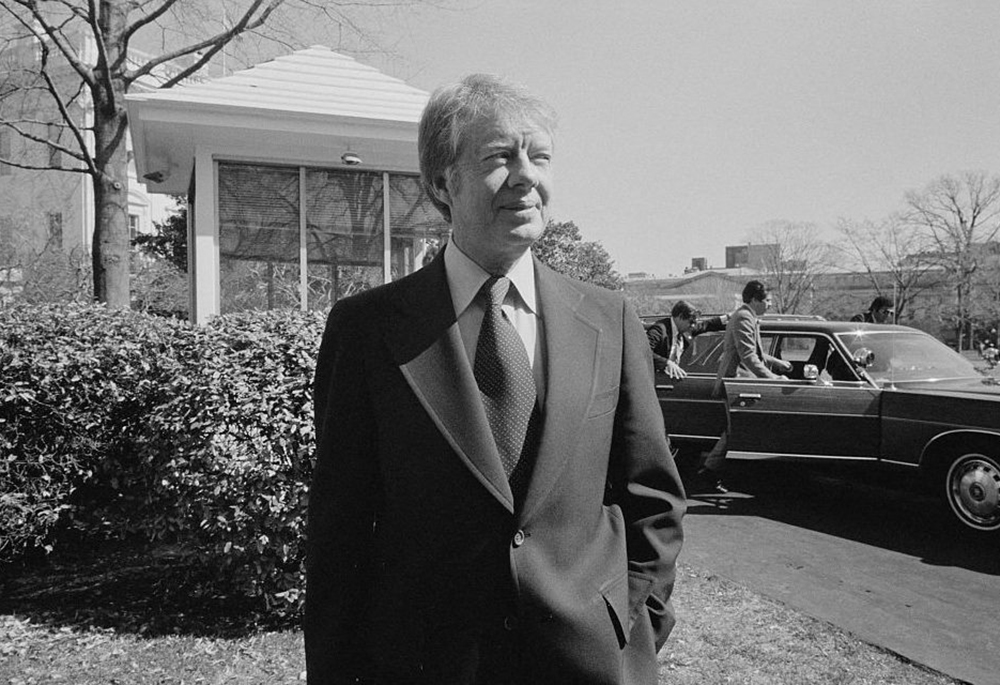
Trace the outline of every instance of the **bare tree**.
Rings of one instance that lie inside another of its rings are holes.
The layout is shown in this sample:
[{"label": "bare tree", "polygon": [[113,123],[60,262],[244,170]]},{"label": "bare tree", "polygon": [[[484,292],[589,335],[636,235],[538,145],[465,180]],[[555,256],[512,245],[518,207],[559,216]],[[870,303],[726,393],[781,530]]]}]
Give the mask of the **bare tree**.
[{"label": "bare tree", "polygon": [[931,182],[924,190],[906,194],[908,208],[906,219],[929,239],[934,250],[929,256],[945,269],[956,295],[956,325],[959,349],[963,349],[970,321],[970,309],[977,272],[992,253],[992,244],[1000,231],[1000,177],[990,176],[980,171],[969,171],[956,176],[944,175]]},{"label": "bare tree", "polygon": [[[316,34],[305,32],[296,38],[295,26],[322,27],[328,42],[331,34],[340,42],[347,34],[363,38],[366,32],[358,23],[358,15],[367,8],[418,4],[418,0],[370,0],[366,3],[327,0],[0,0],[0,51],[8,57],[0,71],[0,129],[51,152],[42,158],[16,156],[0,147],[0,163],[24,169],[54,170],[84,174],[92,179],[94,227],[92,249],[94,298],[116,308],[129,307],[128,206],[125,93],[145,80],[166,88],[185,80],[219,57],[225,58],[228,45],[246,53],[249,44],[269,39],[286,46]],[[156,54],[138,52],[136,46]],[[248,45],[235,45],[244,38]]]},{"label": "bare tree", "polygon": [[773,219],[750,232],[749,265],[762,271],[772,294],[774,310],[778,313],[808,313],[812,311],[816,277],[825,271],[829,262],[829,246],[820,238],[816,224]]},{"label": "bare tree", "polygon": [[894,214],[878,222],[869,220],[857,221],[845,218],[840,219],[836,225],[841,238],[835,246],[839,264],[857,273],[865,275],[877,294],[892,297],[895,303],[895,320],[898,321],[909,305],[920,292],[937,284],[937,261],[928,257],[932,251],[927,238],[917,227],[903,220],[901,216]]}]

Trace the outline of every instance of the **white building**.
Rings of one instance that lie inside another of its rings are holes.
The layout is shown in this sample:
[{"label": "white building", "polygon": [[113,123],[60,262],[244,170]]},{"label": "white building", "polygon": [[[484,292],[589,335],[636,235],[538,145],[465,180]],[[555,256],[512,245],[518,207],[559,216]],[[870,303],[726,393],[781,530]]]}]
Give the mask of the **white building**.
[{"label": "white building", "polygon": [[[89,175],[80,172],[23,168],[0,161],[0,259],[17,254],[35,254],[49,250],[76,253],[85,261],[90,252],[94,227],[93,186]],[[34,80],[40,69],[40,51],[36,42],[26,39],[4,50],[0,66],[2,85],[15,90],[0,103],[0,120],[17,125],[33,134],[74,147],[69,132],[59,125],[62,119],[53,100],[42,92],[18,89]],[[44,144],[24,138],[11,128],[0,126],[0,158],[33,167],[79,167],[78,162]],[[153,232],[153,223],[164,220],[173,204],[170,197],[148,193],[144,184],[137,179],[134,164],[129,163],[129,224],[132,234]],[[68,110],[75,123],[84,130],[92,124],[93,104],[85,89]],[[54,62],[48,69],[59,90],[68,92],[79,84],[79,78],[67,63]],[[92,37],[80,35],[75,38],[77,52],[85,63],[93,63],[97,56]],[[171,66],[167,65],[135,85],[137,89],[150,90]],[[84,137],[92,151],[93,140],[88,131]],[[126,144],[131,154],[131,141],[127,139]],[[135,59],[144,57],[136,52]]]},{"label": "white building", "polygon": [[398,278],[420,267],[446,237],[448,228],[421,188],[416,148],[417,124],[428,94],[332,50],[317,45],[216,80],[127,96],[137,171],[153,192],[188,196],[191,320],[200,324],[215,314],[248,309],[282,307],[326,310],[338,297]]}]

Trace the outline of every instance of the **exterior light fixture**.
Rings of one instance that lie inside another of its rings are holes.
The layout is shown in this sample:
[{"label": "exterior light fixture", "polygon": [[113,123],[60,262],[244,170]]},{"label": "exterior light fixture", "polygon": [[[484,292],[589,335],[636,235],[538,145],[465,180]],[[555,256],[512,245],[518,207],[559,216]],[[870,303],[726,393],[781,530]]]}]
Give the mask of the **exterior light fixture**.
[{"label": "exterior light fixture", "polygon": [[349,151],[342,154],[341,159],[344,164],[350,166],[356,166],[362,164],[362,160],[359,155],[353,152]]}]

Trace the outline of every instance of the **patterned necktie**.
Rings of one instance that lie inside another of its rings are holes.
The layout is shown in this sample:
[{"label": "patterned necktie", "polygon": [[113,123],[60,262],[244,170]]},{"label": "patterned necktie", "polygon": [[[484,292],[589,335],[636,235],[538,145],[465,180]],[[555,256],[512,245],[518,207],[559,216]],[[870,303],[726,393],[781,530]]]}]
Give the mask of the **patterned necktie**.
[{"label": "patterned necktie", "polygon": [[483,299],[484,315],[478,339],[473,369],[493,435],[507,476],[517,497],[530,471],[530,459],[521,460],[532,450],[533,432],[528,427],[535,422],[536,388],[525,346],[517,331],[501,309],[511,282],[507,277],[491,277],[481,289],[478,296]]},{"label": "patterned necktie", "polygon": [[680,358],[683,352],[685,342],[682,333],[678,332],[675,336],[669,355],[669,360],[679,364]]}]

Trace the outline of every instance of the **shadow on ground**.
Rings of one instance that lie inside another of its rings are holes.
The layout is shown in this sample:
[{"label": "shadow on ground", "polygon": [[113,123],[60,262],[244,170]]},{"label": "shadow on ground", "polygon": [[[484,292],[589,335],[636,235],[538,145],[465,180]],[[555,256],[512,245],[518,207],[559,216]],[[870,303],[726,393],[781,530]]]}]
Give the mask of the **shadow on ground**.
[{"label": "shadow on ground", "polygon": [[950,511],[942,499],[929,495],[914,476],[868,464],[853,467],[808,465],[776,462],[731,462],[727,466],[726,484],[730,491],[724,494],[713,491],[693,477],[688,467],[681,470],[689,493],[689,515],[729,515],[756,516],[914,556],[927,564],[953,566],[1000,577],[1000,558],[995,551],[1000,535],[980,533],[966,529],[952,520]]},{"label": "shadow on ground", "polygon": [[206,571],[172,547],[117,543],[100,545],[80,545],[73,549],[64,549],[39,562],[0,569],[0,615],[13,614],[28,618],[34,623],[57,627],[102,628],[149,637],[178,634],[202,637],[242,637],[264,629],[283,627],[260,610],[259,604],[242,597],[207,593],[199,589],[210,585]]}]

